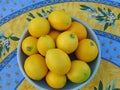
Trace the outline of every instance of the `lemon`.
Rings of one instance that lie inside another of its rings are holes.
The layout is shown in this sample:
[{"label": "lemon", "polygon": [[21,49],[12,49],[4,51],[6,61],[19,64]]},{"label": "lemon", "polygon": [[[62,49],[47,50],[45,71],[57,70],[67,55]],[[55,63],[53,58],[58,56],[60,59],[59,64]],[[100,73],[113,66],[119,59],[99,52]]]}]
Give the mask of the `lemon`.
[{"label": "lemon", "polygon": [[45,56],[47,51],[48,50],[54,48],[55,48],[55,43],[53,39],[48,35],[43,35],[38,39],[37,46],[38,50],[41,55]]},{"label": "lemon", "polygon": [[63,88],[64,87],[67,81],[67,80],[65,75],[61,75],[54,73],[50,71],[50,73],[49,71],[47,75],[46,76],[46,81],[50,87],[51,85],[51,87],[56,89]]},{"label": "lemon", "polygon": [[40,54],[34,54],[30,56],[25,60],[24,67],[24,69],[26,73],[31,79],[36,80],[40,80],[44,78],[47,73],[48,69],[46,65],[45,60]]},{"label": "lemon", "polygon": [[69,72],[67,74],[68,79],[73,82],[76,83],[81,83],[85,81],[90,77],[91,71],[91,70],[88,64],[85,62],[78,60],[73,60],[71,63],[71,68]]},{"label": "lemon", "polygon": [[64,51],[68,54],[72,53],[73,52],[77,49],[78,43],[78,39],[76,35],[77,34],[72,33],[74,32],[68,31],[64,31],[66,32],[62,32],[57,38],[56,42],[57,48],[58,48]]},{"label": "lemon", "polygon": [[48,15],[48,19],[52,27],[57,30],[61,31],[65,30],[71,26],[71,22],[72,22],[70,15],[65,12],[61,10],[56,10],[52,12],[51,12],[49,16]]},{"label": "lemon", "polygon": [[40,37],[41,35],[48,34],[50,30],[50,25],[47,19],[42,17],[38,17],[40,18],[35,18],[31,20],[28,26],[28,30],[31,35],[35,37]]},{"label": "lemon", "polygon": [[38,53],[37,46],[37,41],[39,41],[35,38],[31,36],[29,36],[25,38],[22,42],[22,50],[25,54],[29,56],[30,55]]},{"label": "lemon", "polygon": [[63,51],[59,49],[55,48],[56,49],[51,49],[47,51],[45,58],[46,59],[46,63],[48,67],[52,72],[63,75],[67,73],[69,71],[71,66],[71,62],[69,56]]},{"label": "lemon", "polygon": [[87,38],[87,31],[86,27],[82,24],[76,21],[73,21],[71,25],[67,30],[71,31],[77,35],[79,41],[83,39]]},{"label": "lemon", "polygon": [[86,62],[90,62],[94,60],[95,60],[96,56],[97,58],[98,52],[98,48],[96,44],[93,40],[89,39],[84,39],[80,41],[77,49],[75,53],[77,58]]},{"label": "lemon", "polygon": [[48,35],[53,38],[53,39],[55,42],[58,36],[61,32],[53,30],[48,34]]}]

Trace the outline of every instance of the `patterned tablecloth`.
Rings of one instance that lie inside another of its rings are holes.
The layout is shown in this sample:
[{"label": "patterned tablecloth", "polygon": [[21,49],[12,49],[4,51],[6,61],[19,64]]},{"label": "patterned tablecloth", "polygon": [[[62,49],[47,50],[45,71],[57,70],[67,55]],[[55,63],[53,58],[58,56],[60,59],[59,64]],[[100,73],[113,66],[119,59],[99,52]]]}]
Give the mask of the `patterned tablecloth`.
[{"label": "patterned tablecloth", "polygon": [[82,90],[120,90],[120,1],[118,0],[0,0],[0,90],[37,90],[37,88],[36,88],[29,83],[24,77],[20,71],[18,66],[16,54],[18,41],[22,33],[25,29],[30,20],[34,18],[35,17],[43,16],[43,17],[48,15],[52,10],[62,9],[66,12],[70,13],[70,15],[75,16],[79,18],[88,24],[93,30],[96,34],[99,40],[101,47],[102,55],[101,59],[102,58],[100,66],[98,71],[94,78],[84,87],[83,86]]}]

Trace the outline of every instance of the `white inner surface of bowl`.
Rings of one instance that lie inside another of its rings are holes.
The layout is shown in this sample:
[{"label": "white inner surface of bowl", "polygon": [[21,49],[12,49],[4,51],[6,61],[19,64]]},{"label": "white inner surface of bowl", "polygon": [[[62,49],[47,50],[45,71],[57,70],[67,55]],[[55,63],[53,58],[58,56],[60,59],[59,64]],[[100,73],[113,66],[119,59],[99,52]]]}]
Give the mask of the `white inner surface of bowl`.
[{"label": "white inner surface of bowl", "polygon": [[[95,75],[98,69],[100,62],[101,58],[101,54],[99,42],[96,35],[95,34],[91,28],[86,24],[82,21],[77,18],[73,17],[72,16],[72,20],[78,21],[79,22],[83,24],[87,29],[88,35],[87,37],[95,41],[98,47],[99,51],[97,58],[92,62],[88,63],[91,69],[91,74],[90,78],[86,81],[80,84],[76,84],[71,82],[68,80],[64,88],[60,89],[61,90],[71,90],[75,89],[74,90],[82,88],[84,86],[90,82],[91,80]],[[33,80],[28,77],[24,71],[23,64],[24,66],[24,62],[27,56],[22,52],[21,47],[22,40],[26,37],[29,36],[28,30],[26,29],[23,33],[19,41],[18,45],[17,54],[17,58],[20,69],[25,78],[32,84],[36,87],[41,90],[52,90],[54,89],[49,86],[48,85],[45,81],[45,79],[38,81]]]}]

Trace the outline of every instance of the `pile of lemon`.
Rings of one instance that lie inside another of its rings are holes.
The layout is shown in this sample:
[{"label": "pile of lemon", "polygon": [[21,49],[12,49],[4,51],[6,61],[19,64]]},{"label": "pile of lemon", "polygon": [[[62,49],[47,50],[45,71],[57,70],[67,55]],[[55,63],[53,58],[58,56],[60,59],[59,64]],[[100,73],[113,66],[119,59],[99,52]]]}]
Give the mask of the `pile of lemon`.
[{"label": "pile of lemon", "polygon": [[[28,29],[30,35],[23,40],[22,43],[22,51],[28,56],[25,61],[24,65],[24,69],[26,73],[31,79],[36,80],[40,80],[44,78],[48,85],[53,88],[63,88],[66,84],[68,80],[74,83],[81,83],[85,81],[89,78],[91,74],[91,70],[89,64],[88,66],[88,62],[92,62],[97,57],[98,53],[98,49],[96,43],[92,40],[88,38],[87,37],[87,31],[85,26],[78,22],[73,20],[72,19],[69,14],[63,11],[59,10],[55,10],[46,18],[41,17],[33,19],[29,24]],[[73,57],[74,55],[74,59],[70,57],[72,53]]]}]

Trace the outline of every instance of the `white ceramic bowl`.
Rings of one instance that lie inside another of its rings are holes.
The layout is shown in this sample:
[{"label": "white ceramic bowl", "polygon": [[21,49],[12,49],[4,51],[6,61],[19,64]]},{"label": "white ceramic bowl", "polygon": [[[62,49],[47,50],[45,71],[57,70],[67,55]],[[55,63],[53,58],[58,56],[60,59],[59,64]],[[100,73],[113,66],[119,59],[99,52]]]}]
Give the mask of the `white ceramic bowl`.
[{"label": "white ceramic bowl", "polygon": [[[79,19],[74,17],[72,17],[72,21],[73,20],[77,21],[83,24],[87,29],[88,35],[87,37],[95,41],[98,47],[99,51],[97,58],[92,62],[88,63],[91,69],[91,75],[88,80],[80,84],[76,84],[69,81],[67,81],[67,83],[64,88],[60,89],[61,90],[76,90],[81,88],[90,82],[95,75],[99,67],[101,58],[101,54],[99,42],[97,37],[91,28],[85,23]],[[24,71],[23,64],[24,66],[24,62],[27,56],[22,52],[21,48],[21,44],[24,38],[28,36],[29,34],[27,28],[23,33],[21,37],[20,38],[18,45],[17,52],[17,59],[19,67],[21,71],[24,76],[30,83],[36,87],[41,90],[55,90],[49,86],[48,85],[45,81],[45,79],[38,81],[33,80],[28,77]]]}]

